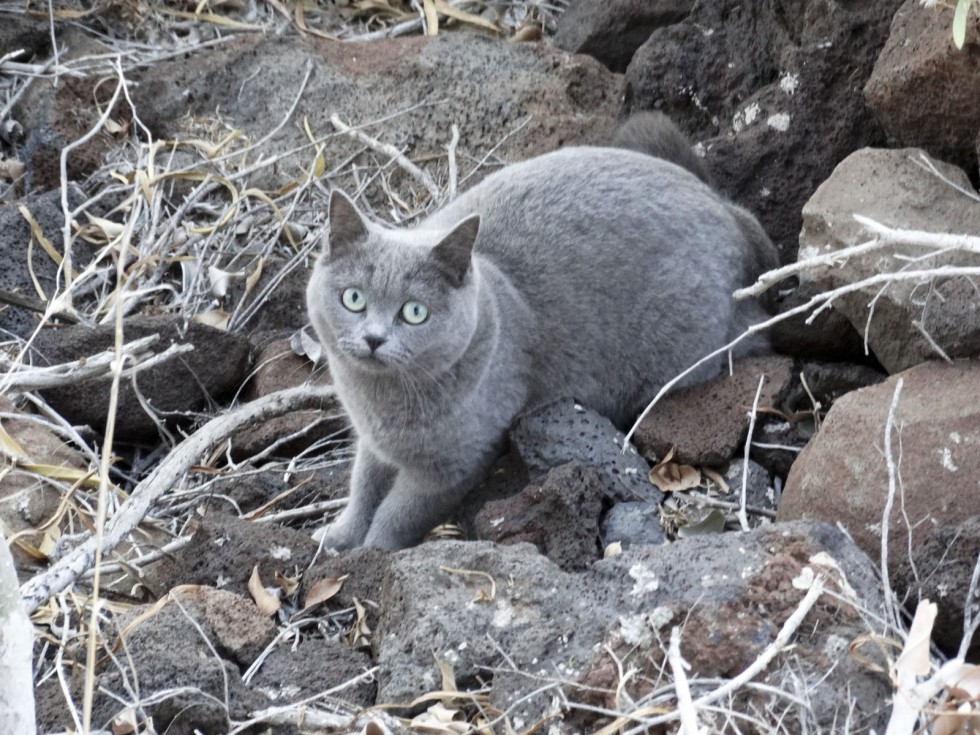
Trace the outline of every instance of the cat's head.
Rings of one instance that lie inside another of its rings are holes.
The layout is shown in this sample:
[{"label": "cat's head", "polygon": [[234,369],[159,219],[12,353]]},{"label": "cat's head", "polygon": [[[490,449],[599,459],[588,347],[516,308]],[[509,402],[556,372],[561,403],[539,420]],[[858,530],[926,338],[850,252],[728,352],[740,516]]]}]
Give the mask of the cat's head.
[{"label": "cat's head", "polygon": [[451,366],[461,357],[476,330],[477,312],[472,253],[480,221],[476,215],[463,220],[449,232],[391,229],[365,219],[346,195],[334,190],[330,202],[330,230],[307,289],[307,306],[314,328],[331,357],[360,370],[373,373],[418,371],[431,377]]}]

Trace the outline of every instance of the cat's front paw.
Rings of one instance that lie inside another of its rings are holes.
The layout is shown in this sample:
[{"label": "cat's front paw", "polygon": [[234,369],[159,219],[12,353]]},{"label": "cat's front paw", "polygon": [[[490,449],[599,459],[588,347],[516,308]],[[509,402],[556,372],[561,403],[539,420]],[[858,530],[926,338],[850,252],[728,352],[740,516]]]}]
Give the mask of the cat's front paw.
[{"label": "cat's front paw", "polygon": [[349,525],[339,520],[318,528],[312,535],[312,539],[323,547],[341,551],[353,548],[359,545],[361,540]]}]

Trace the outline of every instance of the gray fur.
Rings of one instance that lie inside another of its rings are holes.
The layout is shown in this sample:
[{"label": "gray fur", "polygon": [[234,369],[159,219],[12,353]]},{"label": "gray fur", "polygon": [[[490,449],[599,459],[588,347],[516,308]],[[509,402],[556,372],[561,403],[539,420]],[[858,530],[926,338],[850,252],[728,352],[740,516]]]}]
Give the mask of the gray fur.
[{"label": "gray fur", "polygon": [[714,183],[703,160],[695,154],[688,140],[671,119],[662,113],[650,111],[637,113],[631,116],[618,127],[610,140],[610,146],[632,150],[672,162],[688,170],[709,186]]},{"label": "gray fur", "polygon": [[[328,546],[401,548],[418,542],[483,476],[498,453],[507,430],[518,414],[563,397],[573,397],[625,427],[664,383],[764,315],[757,305],[733,303],[730,293],[756,276],[761,259],[739,218],[752,216],[731,206],[689,172],[665,160],[614,148],[569,148],[506,167],[411,229],[392,229],[364,218],[362,227],[352,223],[353,204],[336,193],[330,211],[344,225],[331,238],[313,273],[308,290],[309,315],[327,354],[338,393],[359,436],[349,505],[335,522],[318,532]],[[408,300],[423,302],[429,309],[428,321],[413,327],[398,316]],[[342,306],[341,293],[353,285],[366,295],[367,309],[356,313]],[[704,371],[691,380],[709,378],[721,365]],[[382,343],[373,351],[366,339]],[[460,275],[460,258],[469,265]]]}]

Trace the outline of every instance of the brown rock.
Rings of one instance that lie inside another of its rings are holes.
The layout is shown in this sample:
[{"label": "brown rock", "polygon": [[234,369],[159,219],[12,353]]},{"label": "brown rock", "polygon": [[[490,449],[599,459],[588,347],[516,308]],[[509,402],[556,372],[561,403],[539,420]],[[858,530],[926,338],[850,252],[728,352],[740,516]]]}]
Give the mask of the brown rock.
[{"label": "brown rock", "polygon": [[[939,228],[951,233],[980,233],[980,206],[918,164],[924,153],[917,149],[888,150],[865,149],[852,154],[835,169],[833,175],[819,187],[803,209],[804,225],[800,238],[800,259],[821,255],[869,241],[868,231],[853,218],[856,212],[890,227],[934,232]],[[969,280],[932,278],[919,281],[896,282],[883,291],[881,283],[834,299],[835,310],[845,315],[860,333],[866,332],[869,348],[889,372],[897,372],[938,355],[924,334],[923,330],[951,357],[966,357],[980,354],[980,299]],[[894,257],[895,253],[917,256],[929,252],[912,246],[878,250],[863,256],[850,258],[845,267],[822,268],[807,275],[814,291],[823,292],[879,274],[908,268],[908,261]],[[953,251],[919,262],[916,267],[927,269],[947,265],[978,265],[978,255]],[[928,159],[946,179],[963,188],[972,186],[963,172],[952,166]]]},{"label": "brown rock", "polygon": [[679,21],[686,17],[694,4],[694,0],[574,0],[560,16],[553,40],[554,45],[569,52],[587,54],[597,59],[614,72],[624,72],[637,48],[646,42],[653,30]]},{"label": "brown rock", "polygon": [[844,524],[860,547],[873,558],[880,558],[882,522],[888,491],[888,471],[882,449],[888,412],[898,380],[903,380],[892,437],[894,455],[901,481],[889,523],[888,563],[893,574],[908,557],[909,549],[915,550],[914,560],[934,529],[949,527],[966,518],[980,514],[980,431],[980,362],[970,361],[951,364],[926,362],[878,385],[848,393],[833,406],[821,428],[792,467],[784,489],[777,520],[811,519]]},{"label": "brown rock", "polygon": [[730,460],[746,437],[750,413],[761,376],[766,375],[759,401],[759,407],[774,407],[792,380],[793,360],[784,357],[772,356],[742,360],[735,364],[734,375],[725,374],[707,383],[679,390],[664,397],[643,420],[633,438],[635,444],[644,456],[663,457],[674,446],[674,461],[691,464],[721,465]]},{"label": "brown rock", "polygon": [[776,8],[770,0],[744,0],[740,2],[698,2],[683,21],[654,31],[647,43],[636,52],[627,71],[626,109],[631,111],[657,108],[675,120],[704,150],[706,162],[720,189],[754,213],[780,249],[782,262],[791,262],[796,251],[802,206],[838,162],[855,149],[881,142],[884,138],[863,97],[862,88],[887,37],[891,17],[903,0],[862,0],[858,2],[782,0]]},{"label": "brown rock", "polygon": [[[164,422],[178,421],[237,390],[243,381],[249,361],[249,347],[245,338],[191,321],[185,325],[182,319],[170,317],[134,317],[125,322],[124,337],[128,341],[155,334],[160,334],[160,340],[151,348],[158,354],[173,344],[192,343],[193,350],[137,374],[136,383],[145,401]],[[112,324],[92,328],[82,325],[44,330],[36,338],[35,347],[41,363],[54,364],[75,361],[112,348],[114,341],[114,329]],[[109,406],[110,378],[98,378],[68,386],[49,389],[42,392],[45,398],[63,417],[76,424],[86,424],[101,432],[105,428]],[[116,422],[116,437],[129,441],[156,438],[158,430],[157,425],[140,402],[129,379],[121,381]]]},{"label": "brown rock", "polygon": [[[338,400],[334,397],[317,409],[298,411],[247,427],[233,436],[231,449],[233,458],[240,461],[265,450],[275,444],[274,456],[292,457],[319,441],[332,437],[340,439],[346,435],[349,424]],[[279,391],[309,383],[315,385],[329,385],[332,381],[326,364],[315,367],[308,357],[295,354],[288,339],[279,339],[264,346],[255,359],[255,368],[242,396],[248,401]]]},{"label": "brown rock", "polygon": [[921,147],[936,157],[968,169],[975,169],[977,163],[974,149],[976,132],[980,127],[980,65],[976,62],[980,48],[980,16],[975,9],[968,15],[966,41],[962,50],[955,48],[952,32],[954,4],[925,8],[919,0],[907,0],[894,16],[888,40],[880,54],[864,90],[869,106],[889,136],[905,146]]},{"label": "brown rock", "polygon": [[477,537],[503,544],[532,543],[564,571],[580,571],[589,567],[598,557],[599,521],[605,489],[597,474],[592,468],[573,462],[551,469],[540,484],[533,484],[512,498],[488,502],[476,516],[474,524]]}]

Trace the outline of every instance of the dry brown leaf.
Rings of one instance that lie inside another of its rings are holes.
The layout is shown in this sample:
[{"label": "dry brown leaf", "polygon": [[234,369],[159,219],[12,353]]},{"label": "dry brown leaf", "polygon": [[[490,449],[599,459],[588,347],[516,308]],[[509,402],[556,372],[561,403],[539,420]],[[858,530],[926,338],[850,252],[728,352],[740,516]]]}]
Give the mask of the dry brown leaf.
[{"label": "dry brown leaf", "polygon": [[351,598],[357,614],[355,622],[345,635],[345,639],[352,648],[361,649],[370,646],[370,636],[372,632],[366,621],[366,612],[364,607],[357,598]]},{"label": "dry brown leaf", "polygon": [[131,735],[139,730],[139,722],[134,708],[127,708],[113,719],[111,725],[111,732],[115,735]]},{"label": "dry brown leaf", "polygon": [[609,544],[605,547],[603,554],[603,558],[608,558],[616,556],[621,555],[623,551],[622,548],[622,544],[617,541]]},{"label": "dry brown leaf", "polygon": [[286,596],[290,596],[294,594],[298,588],[301,577],[300,576],[288,577],[277,570],[274,575],[274,580],[276,584]]},{"label": "dry brown leaf", "polygon": [[193,321],[225,331],[227,331],[230,315],[228,312],[220,309],[213,309],[213,310],[194,315]]},{"label": "dry brown leaf", "polygon": [[351,575],[347,574],[337,578],[329,577],[323,579],[314,584],[308,592],[304,601],[303,612],[334,597],[340,590],[344,582]]},{"label": "dry brown leaf", "polygon": [[245,281],[246,289],[245,288],[246,295],[250,295],[255,288],[261,278],[265,262],[264,258],[260,258],[254,270],[247,276]]},{"label": "dry brown leaf", "polygon": [[440,688],[445,692],[459,692],[455,679],[454,670],[450,664],[440,659],[433,650],[432,654],[437,666],[440,671],[442,683]]},{"label": "dry brown leaf", "polygon": [[702,466],[701,471],[704,476],[705,477],[717,486],[718,490],[722,493],[727,494],[730,492],[730,487],[722,474],[711,468]]},{"label": "dry brown leaf", "polygon": [[248,583],[248,589],[261,614],[268,616],[275,614],[280,608],[281,604],[280,600],[266,590],[262,584],[259,574],[259,566],[255,565]]},{"label": "dry brown leaf", "polygon": [[471,729],[466,720],[465,714],[460,710],[447,708],[442,702],[438,702],[411,720],[408,728],[414,731],[439,735],[455,735],[467,732]]},{"label": "dry brown leaf", "polygon": [[689,465],[676,464],[671,462],[661,462],[649,472],[649,480],[663,492],[678,492],[699,486],[701,482],[701,473],[695,468]]}]

